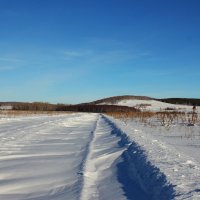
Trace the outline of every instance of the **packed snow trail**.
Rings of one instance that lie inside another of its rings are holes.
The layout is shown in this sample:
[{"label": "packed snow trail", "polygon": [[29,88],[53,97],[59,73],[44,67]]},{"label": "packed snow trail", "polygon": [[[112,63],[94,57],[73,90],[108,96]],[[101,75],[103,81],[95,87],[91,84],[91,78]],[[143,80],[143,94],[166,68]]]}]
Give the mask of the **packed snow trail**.
[{"label": "packed snow trail", "polygon": [[[131,200],[151,200],[150,196],[147,196],[143,190],[126,175],[126,169],[122,167],[122,162],[121,155],[126,148],[126,143],[123,137],[117,137],[120,136],[109,122],[104,116],[100,115],[98,120],[93,134],[93,138],[90,143],[88,150],[88,152],[82,174],[83,176],[83,186],[80,198],[80,200],[109,200],[107,199],[124,200],[128,199]],[[127,192],[127,186],[129,191],[129,195]]]},{"label": "packed snow trail", "polygon": [[143,200],[150,200],[151,198],[145,194],[138,184],[131,180],[126,172],[126,167],[121,156],[127,148],[125,136],[121,136],[117,131],[104,116],[96,114],[84,114],[78,113],[77,114],[50,116],[31,116],[11,118],[2,118],[0,121],[0,199],[5,200],[106,200],[134,200],[138,199]]},{"label": "packed snow trail", "polygon": [[[116,169],[114,169],[111,166],[116,159],[121,155],[123,149],[118,147],[117,142],[116,136],[111,134],[112,130],[101,116],[99,116],[99,120],[97,121],[96,128],[93,134],[93,139],[92,139],[88,149],[88,154],[85,161],[82,174],[83,174],[83,186],[80,198],[80,200],[106,199],[123,199],[123,192],[118,183],[116,176],[114,176]],[[105,195],[109,195],[108,197]]]},{"label": "packed snow trail", "polygon": [[9,117],[0,118],[0,200],[96,200],[154,200],[187,199],[194,200],[198,199],[200,191],[199,188],[200,166],[198,162],[194,162],[183,155],[178,156],[178,152],[173,148],[153,138],[153,136],[137,129],[142,128],[137,124],[132,124],[124,126],[122,122],[103,115],[83,113],[77,113],[73,114],[48,116],[44,115]]}]

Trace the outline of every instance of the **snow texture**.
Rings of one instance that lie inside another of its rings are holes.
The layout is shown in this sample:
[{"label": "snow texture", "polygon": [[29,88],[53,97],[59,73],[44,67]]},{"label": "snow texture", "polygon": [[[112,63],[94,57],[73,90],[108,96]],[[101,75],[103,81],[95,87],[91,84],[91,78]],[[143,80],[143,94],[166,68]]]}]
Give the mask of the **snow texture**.
[{"label": "snow texture", "polygon": [[[199,142],[200,136],[198,132],[199,130],[199,126],[189,127],[182,127],[182,129],[178,126],[173,127],[169,130],[164,127],[153,127],[151,128],[141,123],[130,121],[125,124],[121,121],[112,119],[117,126],[121,128],[129,137],[132,142],[128,149],[123,154],[123,156],[128,165],[129,175],[135,179],[147,193],[152,194],[153,199],[190,199],[195,200],[200,199],[200,153]],[[183,131],[181,136],[180,130],[189,128],[193,129],[193,134],[189,138],[184,136]]]},{"label": "snow texture", "polygon": [[[151,200],[188,199],[195,200],[200,199],[200,177],[199,148],[197,139],[189,143],[194,145],[189,147],[186,139],[165,137],[165,130],[154,128],[150,129],[139,123],[131,121],[125,125],[122,121],[114,119],[110,117],[98,114],[76,113],[77,114],[57,115],[49,116],[45,115],[23,116],[12,117],[4,116],[0,117],[0,199],[5,200],[104,200],[112,199],[119,200]],[[176,133],[179,129],[174,127],[172,135]],[[198,132],[198,127],[192,127]]]}]

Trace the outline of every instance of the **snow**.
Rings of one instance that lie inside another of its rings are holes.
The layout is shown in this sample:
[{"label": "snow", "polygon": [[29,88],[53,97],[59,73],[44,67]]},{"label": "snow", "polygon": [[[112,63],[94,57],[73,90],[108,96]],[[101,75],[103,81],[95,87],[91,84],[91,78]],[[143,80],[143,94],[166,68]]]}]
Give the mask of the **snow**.
[{"label": "snow", "polygon": [[[157,111],[164,110],[168,108],[174,109],[180,111],[192,111],[192,106],[184,105],[172,104],[159,101],[155,100],[142,100],[133,99],[129,100],[121,100],[119,101],[115,104],[113,105],[118,105],[125,106],[134,107],[147,110],[153,111]],[[200,107],[198,105],[197,110],[200,111]],[[106,103],[101,103],[104,104],[108,104]]]},{"label": "snow", "polygon": [[92,115],[73,114],[75,115],[55,116],[46,116],[24,117],[17,118],[10,121],[1,122],[0,137],[0,191],[0,198],[5,200],[10,199],[22,200],[29,199],[78,199],[78,192],[80,189],[81,178],[77,173],[80,169],[85,152],[85,146],[91,138],[90,133],[94,126],[97,116],[90,114]]},{"label": "snow", "polygon": [[14,117],[6,116],[0,116],[0,199],[5,200],[62,200],[66,199],[75,200],[106,200],[110,199],[121,200],[154,200],[184,199],[195,200],[200,199],[200,128],[199,124],[189,127],[182,124],[174,124],[170,127],[165,127],[155,123],[151,126],[136,120],[129,120],[125,123],[121,120],[99,114],[79,113],[72,113],[74,114],[18,116]]},{"label": "snow", "polygon": [[[152,195],[154,199],[164,199],[163,196],[167,197],[166,199],[200,199],[200,144],[200,126],[198,125],[190,127],[181,124],[177,124],[171,127],[166,127],[158,125],[156,126],[148,126],[147,124],[139,122],[135,120],[130,120],[125,123],[123,121],[110,118],[129,138],[131,144],[123,154],[124,160],[128,163],[129,177],[133,176],[133,179],[140,183],[141,187],[148,193]],[[168,192],[170,193],[163,194],[163,192]]]},{"label": "snow", "polygon": [[0,110],[11,110],[12,108],[12,106],[10,105],[0,105]]},{"label": "snow", "polygon": [[112,130],[105,122],[105,120],[100,116],[98,121],[96,125],[96,129],[94,133],[93,132],[93,137],[89,147],[89,151],[83,170],[83,174],[84,178],[83,187],[81,194],[81,200],[105,199],[123,199],[123,191],[120,186],[115,175],[115,170],[112,166],[113,162],[122,154],[123,149],[118,147],[117,140],[115,136],[110,134]]}]

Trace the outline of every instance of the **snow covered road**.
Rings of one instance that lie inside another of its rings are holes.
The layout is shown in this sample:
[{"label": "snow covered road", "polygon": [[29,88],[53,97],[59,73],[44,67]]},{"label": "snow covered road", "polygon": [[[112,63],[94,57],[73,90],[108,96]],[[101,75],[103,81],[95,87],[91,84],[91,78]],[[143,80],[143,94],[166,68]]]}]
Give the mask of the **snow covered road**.
[{"label": "snow covered road", "polygon": [[154,200],[184,199],[198,199],[199,195],[199,181],[194,179],[200,176],[200,166],[197,162],[183,165],[185,161],[188,161],[185,156],[177,157],[178,153],[176,150],[157,140],[145,132],[141,127],[136,124],[131,124],[124,127],[122,122],[113,119],[100,114],[76,113],[75,114],[55,115],[50,116],[44,115],[9,117],[4,117],[0,118],[0,200],[91,200]]},{"label": "snow covered road", "polygon": [[[118,174],[125,177],[125,172],[121,171],[124,168],[119,168],[118,164],[122,162],[120,157],[126,146],[118,145],[121,138],[114,134],[112,127],[102,115],[94,114],[69,114],[71,115],[45,116],[34,116],[11,118],[4,118],[0,120],[0,199],[7,200],[65,200],[63,199],[78,200],[106,199],[124,200],[128,198],[125,192],[126,186],[119,179]],[[143,199],[148,199],[139,187],[135,184],[136,194],[130,198],[134,199],[139,196]]]},{"label": "snow covered road", "polygon": [[[117,137],[116,131],[106,118],[103,116],[99,116],[99,120],[97,121],[96,128],[93,134],[93,137],[90,144],[88,153],[85,164],[83,170],[83,188],[81,194],[81,200],[95,200],[93,199],[105,200],[109,199],[122,200],[130,199],[132,200],[139,199],[148,200],[151,198],[146,195],[144,191],[136,184],[130,183],[130,179],[126,176],[126,169],[118,166],[123,162],[121,156],[126,147],[126,143],[121,143],[121,138],[119,134]],[[132,192],[132,195],[125,193],[127,189]],[[125,183],[121,180],[122,176]]]}]

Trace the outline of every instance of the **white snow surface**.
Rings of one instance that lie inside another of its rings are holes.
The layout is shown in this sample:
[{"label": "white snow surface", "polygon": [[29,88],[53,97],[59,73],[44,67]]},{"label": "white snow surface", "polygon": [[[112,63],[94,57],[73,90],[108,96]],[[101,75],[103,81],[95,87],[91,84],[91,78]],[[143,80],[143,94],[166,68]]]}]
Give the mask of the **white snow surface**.
[{"label": "white snow surface", "polygon": [[184,199],[195,200],[200,199],[200,133],[199,126],[190,127],[190,132],[185,129],[189,127],[181,128],[177,125],[168,130],[163,127],[149,127],[137,121],[129,121],[125,124],[121,121],[99,114],[77,113],[73,114],[53,115],[52,116],[42,115],[10,117],[6,116],[0,117],[0,199],[5,200],[99,200],[154,200]]},{"label": "white snow surface", "polygon": [[[157,111],[164,110],[168,108],[174,109],[180,111],[192,111],[192,108],[193,106],[186,105],[172,104],[159,101],[155,100],[142,100],[133,99],[129,100],[121,100],[119,101],[115,104],[108,104],[110,105],[116,105],[125,106],[134,107],[147,110],[153,111]],[[198,111],[200,111],[200,107],[198,105],[197,110]],[[102,104],[106,104],[108,103],[100,103]]]},{"label": "white snow surface", "polygon": [[[198,125],[193,126],[173,125],[172,127],[154,126],[149,126],[140,122],[130,120],[125,123],[120,120],[118,120],[111,118],[111,119],[129,138],[131,144],[124,154],[124,159],[127,160],[129,167],[127,167],[131,176],[141,184],[145,191],[153,196],[153,199],[187,199],[196,200],[200,199],[200,126]],[[164,186],[167,183],[172,185],[167,189],[174,189],[171,191],[172,197],[164,195],[164,198],[162,191],[164,187],[159,188],[160,184]],[[161,195],[157,194],[161,191]]]},{"label": "white snow surface", "polygon": [[[100,199],[105,200],[110,199],[123,200],[127,199],[122,183],[118,179],[119,170],[118,165],[121,161],[121,155],[125,148],[117,143],[121,139],[112,133],[113,129],[106,121],[103,116],[96,114],[78,114],[59,115],[53,116],[42,116],[42,115],[18,117],[14,118],[2,117],[0,121],[0,199],[5,200],[80,200]],[[138,189],[139,193],[134,195],[140,199],[148,199],[142,191]]]},{"label": "white snow surface", "polygon": [[0,105],[0,110],[11,110],[12,108],[12,106],[10,105]]},{"label": "white snow surface", "polygon": [[90,141],[91,133],[94,128],[94,124],[97,119],[97,115],[93,115],[71,114],[73,115],[53,116],[20,117],[8,119],[5,118],[1,120],[0,125],[0,192],[0,199],[5,200],[11,200],[39,199],[43,200],[60,199],[78,199],[79,192],[81,185],[81,179],[78,174],[83,159],[85,155],[85,146]]}]

